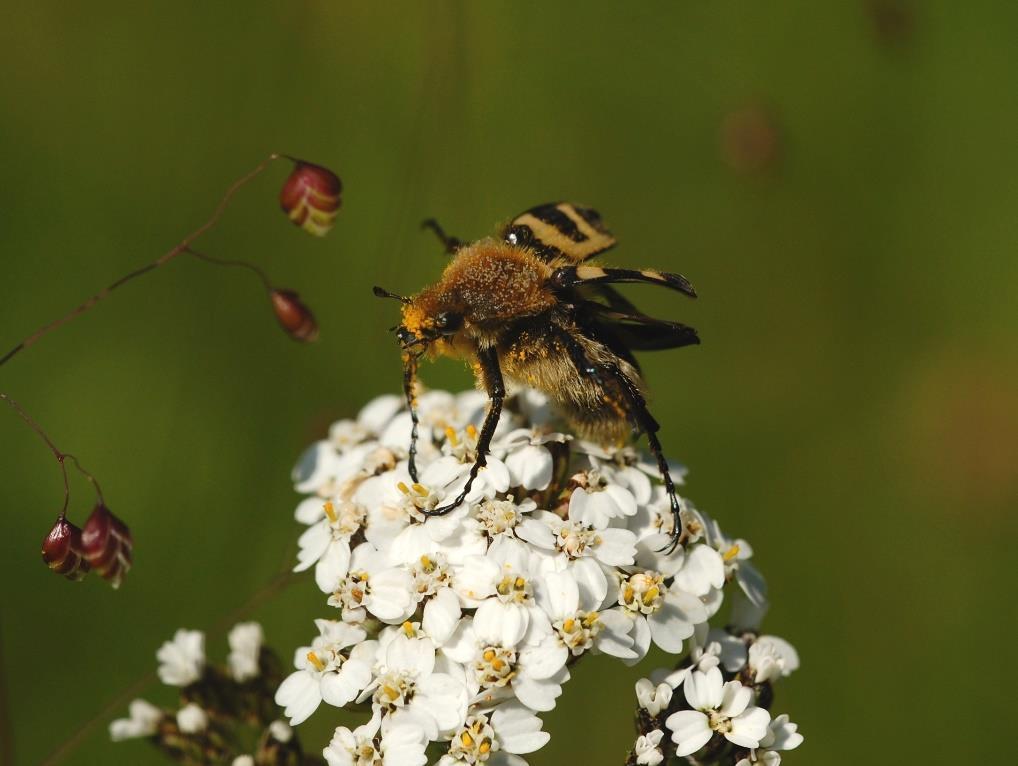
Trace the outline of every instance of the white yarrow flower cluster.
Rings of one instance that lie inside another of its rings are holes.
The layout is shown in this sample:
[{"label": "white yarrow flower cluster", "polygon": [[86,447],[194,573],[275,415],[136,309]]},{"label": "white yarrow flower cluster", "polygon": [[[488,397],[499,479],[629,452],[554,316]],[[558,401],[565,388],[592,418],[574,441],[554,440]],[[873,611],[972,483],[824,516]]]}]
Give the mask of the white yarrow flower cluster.
[{"label": "white yarrow flower cluster", "polygon": [[[205,634],[200,631],[181,629],[156,652],[159,679],[165,684],[178,690],[180,706],[175,709],[160,708],[142,699],[131,701],[127,718],[113,720],[109,727],[111,739],[116,742],[132,739],[147,739],[161,752],[179,762],[190,764],[229,764],[236,766],[319,763],[318,759],[306,761],[291,726],[278,718],[279,710],[270,700],[281,683],[280,662],[264,644],[263,629],[257,622],[236,624],[227,636],[229,650],[224,664],[212,665],[205,654]],[[255,753],[239,752],[255,738],[257,742]]]},{"label": "white yarrow flower cluster", "polygon": [[[630,665],[641,661],[652,645],[684,658],[678,669],[657,685],[645,681],[638,688],[642,719],[655,723],[641,732],[629,761],[654,766],[678,750],[691,755],[721,737],[746,764],[768,763],[764,754],[798,745],[794,725],[771,716],[758,702],[758,689],[795,669],[799,661],[786,641],[716,636],[709,624],[731,592],[743,613],[761,613],[766,607],[765,589],[745,541],[724,537],[716,522],[683,500],[680,544],[669,550],[674,518],[655,463],[632,448],[607,449],[553,429],[545,399],[524,390],[502,414],[487,458],[463,503],[441,516],[428,514],[462,492],[477,454],[478,430],[488,402],[483,392],[429,392],[418,397],[420,432],[414,481],[409,469],[410,416],[400,396],[383,396],[369,403],[355,419],[340,421],[302,456],[292,475],[298,491],[305,494],[294,515],[303,526],[295,571],[312,570],[329,615],[315,621],[318,635],[295,653],[294,670],[280,685],[275,699],[294,726],[322,706],[370,708],[370,719],[355,729],[339,726],[323,754],[328,764],[425,764],[434,752],[440,765],[475,764],[526,766],[522,756],[542,748],[549,739],[538,714],[554,709],[575,663],[587,652],[609,654]],[[680,482],[685,470],[675,465],[672,476]]]}]

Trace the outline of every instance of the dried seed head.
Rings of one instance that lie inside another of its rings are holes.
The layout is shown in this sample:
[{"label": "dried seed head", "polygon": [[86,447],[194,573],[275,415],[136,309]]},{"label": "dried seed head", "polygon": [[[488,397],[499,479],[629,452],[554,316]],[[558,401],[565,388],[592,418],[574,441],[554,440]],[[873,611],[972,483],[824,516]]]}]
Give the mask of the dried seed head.
[{"label": "dried seed head", "polygon": [[271,291],[271,297],[274,311],[281,326],[294,340],[305,342],[314,341],[318,335],[318,326],[314,316],[310,309],[300,301],[298,294],[294,291],[286,289],[276,289]]},{"label": "dried seed head", "polygon": [[84,556],[81,529],[71,524],[62,513],[43,542],[42,551],[43,560],[53,571],[64,576],[73,581],[81,581],[91,568]]},{"label": "dried seed head", "polygon": [[119,587],[124,576],[131,569],[133,541],[129,529],[123,522],[109,511],[104,504],[99,503],[87,520],[81,534],[84,555],[90,565],[115,588]]},{"label": "dried seed head", "polygon": [[339,178],[331,171],[323,167],[298,160],[282,188],[280,195],[281,208],[295,224],[315,236],[324,236],[332,227],[341,203],[342,184]]}]

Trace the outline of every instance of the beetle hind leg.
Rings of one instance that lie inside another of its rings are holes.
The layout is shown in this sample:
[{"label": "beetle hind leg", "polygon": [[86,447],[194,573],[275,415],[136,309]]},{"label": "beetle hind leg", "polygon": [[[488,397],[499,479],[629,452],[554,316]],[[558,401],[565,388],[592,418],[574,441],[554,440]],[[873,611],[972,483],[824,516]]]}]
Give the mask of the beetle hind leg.
[{"label": "beetle hind leg", "polygon": [[[592,359],[582,345],[567,335],[567,347],[573,363],[579,373],[588,377],[604,390],[607,404],[615,409],[617,415],[630,421],[634,427],[646,434],[651,452],[654,456],[669,499],[673,522],[669,543],[661,550],[672,553],[678,545],[682,535],[681,506],[661,443],[657,435],[660,425],[648,410],[646,400],[638,385],[616,362]],[[621,396],[621,401],[616,401],[607,382],[612,381]]]},{"label": "beetle hind leg", "polygon": [[461,240],[455,237],[448,235],[436,219],[430,218],[425,220],[421,224],[421,228],[432,231],[440,241],[444,248],[446,253],[452,255],[456,253],[466,244]]}]

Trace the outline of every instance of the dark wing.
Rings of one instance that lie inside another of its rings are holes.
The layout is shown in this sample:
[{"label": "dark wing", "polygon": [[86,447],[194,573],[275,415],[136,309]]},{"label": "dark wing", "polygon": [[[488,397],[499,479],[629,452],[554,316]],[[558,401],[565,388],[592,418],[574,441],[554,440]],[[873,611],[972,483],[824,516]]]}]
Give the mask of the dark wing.
[{"label": "dark wing", "polygon": [[612,287],[601,283],[596,283],[588,285],[581,285],[578,290],[583,299],[602,299],[609,309],[625,314],[640,314],[639,309],[629,300]]},{"label": "dark wing", "polygon": [[581,321],[592,333],[622,344],[629,350],[640,351],[661,350],[699,344],[700,340],[695,329],[680,323],[657,319],[637,313],[633,314],[617,311],[595,302],[585,302],[577,308]]},{"label": "dark wing", "polygon": [[530,209],[512,219],[501,231],[501,237],[509,244],[532,249],[544,262],[560,264],[578,264],[611,248],[617,243],[615,237],[603,227],[600,215],[592,209],[566,202],[544,203]]},{"label": "dark wing", "polygon": [[678,291],[692,298],[698,297],[695,290],[686,278],[679,274],[647,269],[634,270],[630,269],[607,268],[595,265],[559,266],[549,278],[552,285],[559,288],[574,288],[598,284],[621,283],[643,283],[664,286]]}]

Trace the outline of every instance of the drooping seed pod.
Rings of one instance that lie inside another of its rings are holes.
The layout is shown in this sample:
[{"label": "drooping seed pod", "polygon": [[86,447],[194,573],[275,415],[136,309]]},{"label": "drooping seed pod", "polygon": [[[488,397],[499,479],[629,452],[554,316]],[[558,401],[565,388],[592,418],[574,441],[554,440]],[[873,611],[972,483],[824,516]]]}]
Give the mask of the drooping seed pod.
[{"label": "drooping seed pod", "polygon": [[42,558],[51,570],[73,581],[81,581],[91,568],[89,563],[85,558],[82,541],[82,530],[71,524],[62,513],[44,540],[42,548]]},{"label": "drooping seed pod", "polygon": [[280,195],[280,204],[282,209],[294,223],[313,235],[322,237],[331,229],[341,204],[342,182],[333,172],[321,166],[297,160],[293,170],[282,187]]},{"label": "drooping seed pod", "polygon": [[98,503],[84,525],[81,536],[84,555],[88,562],[101,576],[109,581],[114,588],[118,588],[132,564],[132,556],[133,540],[128,527],[103,504]]},{"label": "drooping seed pod", "polygon": [[318,337],[318,326],[314,316],[310,309],[299,299],[299,295],[294,291],[286,289],[273,289],[270,294],[275,314],[282,328],[295,340],[303,342],[312,342]]}]

